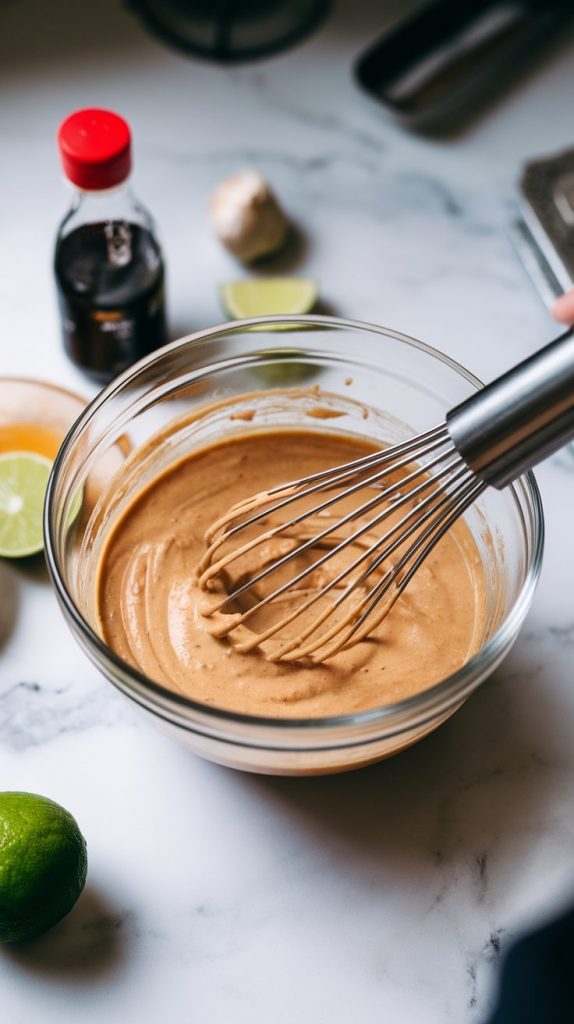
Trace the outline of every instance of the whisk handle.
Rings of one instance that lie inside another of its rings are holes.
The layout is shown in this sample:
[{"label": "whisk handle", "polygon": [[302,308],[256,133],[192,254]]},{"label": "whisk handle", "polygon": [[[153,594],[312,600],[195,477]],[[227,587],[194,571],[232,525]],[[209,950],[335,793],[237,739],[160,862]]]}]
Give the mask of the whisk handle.
[{"label": "whisk handle", "polygon": [[477,477],[500,489],[574,438],[574,330],[570,330],[491,383],[449,412],[446,419],[448,431],[457,449]]}]

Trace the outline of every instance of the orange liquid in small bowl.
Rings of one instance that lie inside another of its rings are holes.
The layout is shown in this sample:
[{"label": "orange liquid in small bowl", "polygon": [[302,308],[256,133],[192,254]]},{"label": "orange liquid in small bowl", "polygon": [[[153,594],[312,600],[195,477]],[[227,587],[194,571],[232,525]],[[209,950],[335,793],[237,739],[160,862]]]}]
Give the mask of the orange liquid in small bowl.
[{"label": "orange liquid in small bowl", "polygon": [[63,433],[38,423],[26,422],[16,422],[8,424],[0,425],[0,453],[20,451],[28,451],[43,455],[52,460],[55,458],[63,439]]}]

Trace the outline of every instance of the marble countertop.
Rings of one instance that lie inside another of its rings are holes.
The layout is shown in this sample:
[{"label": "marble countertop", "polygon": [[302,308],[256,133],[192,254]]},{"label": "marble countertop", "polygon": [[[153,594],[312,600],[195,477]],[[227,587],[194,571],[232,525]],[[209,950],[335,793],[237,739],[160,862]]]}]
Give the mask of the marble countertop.
[{"label": "marble countertop", "polygon": [[[539,470],[549,533],[543,574],[531,614],[509,659],[454,718],[424,742],[394,760],[352,775],[311,780],[250,777],[200,761],[153,732],[84,658],[65,626],[43,571],[0,564],[0,775],[2,788],[41,791],[76,814],[88,842],[90,867],[87,890],[70,916],[47,936],[23,948],[0,951],[0,1015],[7,1024],[140,1021],[335,1024],[395,1020],[412,1024],[479,1024],[491,1006],[499,958],[514,935],[574,900],[574,607],[572,602],[574,459],[562,453]],[[318,277],[324,302],[338,313],[395,327],[444,349],[486,379],[551,338],[557,331],[520,267],[505,234],[519,165],[524,158],[571,144],[572,34],[539,59],[513,88],[458,135],[438,140],[419,139],[390,124],[351,82],[350,61],[402,6],[342,0],[320,31],[298,48],[260,63],[225,70],[183,58],[154,41],[118,2],[76,5],[70,0],[0,3],[1,373],[31,374],[91,392],[61,353],[50,263],[55,228],[67,205],[53,141],[57,123],[70,109],[97,103],[118,109],[132,122],[135,139],[135,186],[160,223],[169,264],[169,300],[174,337],[220,320],[216,283],[239,272],[213,239],[205,218],[208,195],[222,176],[250,165],[268,175],[302,232],[292,270]]]}]

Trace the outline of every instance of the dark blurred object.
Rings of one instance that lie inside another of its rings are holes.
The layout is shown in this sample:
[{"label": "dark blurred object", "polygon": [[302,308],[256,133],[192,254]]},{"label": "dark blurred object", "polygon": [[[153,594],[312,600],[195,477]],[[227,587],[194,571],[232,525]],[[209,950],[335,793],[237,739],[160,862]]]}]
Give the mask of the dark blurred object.
[{"label": "dark blurred object", "polygon": [[292,45],[315,28],[331,6],[331,0],[128,0],[128,4],[159,37],[180,50],[222,62],[238,62],[258,58]]},{"label": "dark blurred object", "polygon": [[510,951],[504,963],[497,1006],[487,1024],[571,1024],[574,1020],[574,911],[520,940]]},{"label": "dark blurred object", "polygon": [[528,56],[541,41],[574,14],[574,0],[434,0],[383,37],[359,59],[355,70],[359,83],[393,115],[410,127],[424,130],[442,128],[494,86],[507,78],[521,58]]},{"label": "dark blurred object", "polygon": [[510,228],[511,236],[520,257],[545,303],[551,308],[557,298],[574,287],[574,147],[551,156],[532,160],[524,165],[519,184],[519,198],[516,218]]}]

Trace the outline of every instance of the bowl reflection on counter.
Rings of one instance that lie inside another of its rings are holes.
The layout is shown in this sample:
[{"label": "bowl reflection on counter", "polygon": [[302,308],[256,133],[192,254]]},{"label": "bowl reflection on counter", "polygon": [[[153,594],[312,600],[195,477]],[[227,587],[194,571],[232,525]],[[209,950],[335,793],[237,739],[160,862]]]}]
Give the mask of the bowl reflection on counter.
[{"label": "bowl reflection on counter", "polygon": [[[354,714],[323,719],[265,718],[239,714],[194,701],[151,681],[112,652],[98,636],[94,597],[94,575],[103,539],[136,491],[170,462],[228,430],[229,410],[241,411],[253,391],[264,392],[258,411],[258,424],[338,431],[394,444],[443,420],[447,410],[480,387],[480,382],[451,359],[413,339],[379,327],[326,317],[261,318],[233,323],[188,336],[145,358],[110,384],[80,416],[60,450],[49,485],[45,513],[45,536],[48,565],[64,615],[83,650],[108,678],[157,725],[203,757],[237,768],[275,774],[314,774],[354,769],[395,753],[417,741],[447,719],[500,662],[511,647],[532,600],[541,565],[543,542],[543,517],[538,491],[531,473],[503,492],[488,490],[465,516],[484,563],[487,595],[484,643],[474,657],[450,677],[406,700]],[[309,389],[318,385],[345,416],[319,421],[308,418]],[[224,398],[225,415],[203,418],[195,412]],[[251,427],[240,417],[234,419],[233,432]],[[75,514],[78,492],[85,494],[81,513]],[[155,439],[146,459],[139,457],[149,439]]]}]

